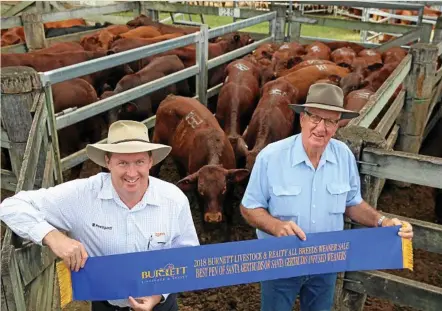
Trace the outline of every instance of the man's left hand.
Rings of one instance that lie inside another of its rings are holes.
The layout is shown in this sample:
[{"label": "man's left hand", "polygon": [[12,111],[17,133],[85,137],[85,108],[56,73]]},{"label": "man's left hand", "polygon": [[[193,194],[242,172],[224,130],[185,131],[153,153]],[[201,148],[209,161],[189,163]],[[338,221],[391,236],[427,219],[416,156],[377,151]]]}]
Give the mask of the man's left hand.
[{"label": "man's left hand", "polygon": [[414,232],[410,223],[404,221],[400,221],[400,220],[396,218],[391,218],[393,219],[386,218],[382,223],[382,227],[395,226],[402,226],[399,230],[398,235],[404,238],[412,240]]},{"label": "man's left hand", "polygon": [[155,296],[142,297],[134,299],[133,297],[129,296],[129,302],[131,306],[131,308],[135,311],[152,311],[152,310],[161,300],[161,295],[153,295]]}]

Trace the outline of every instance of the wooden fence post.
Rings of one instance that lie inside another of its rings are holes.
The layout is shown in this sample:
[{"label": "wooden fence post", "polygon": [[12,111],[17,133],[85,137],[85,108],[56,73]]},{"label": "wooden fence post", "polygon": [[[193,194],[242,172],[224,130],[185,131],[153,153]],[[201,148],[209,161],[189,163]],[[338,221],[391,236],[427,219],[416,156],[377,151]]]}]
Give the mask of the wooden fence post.
[{"label": "wooden fence post", "polygon": [[419,43],[412,46],[410,50],[412,57],[412,63],[410,72],[405,82],[406,96],[404,107],[399,120],[400,127],[398,140],[396,150],[413,153],[418,153],[420,148],[424,131],[433,89],[437,63],[438,50],[437,46],[423,43]]},{"label": "wooden fence post", "polygon": [[439,16],[436,23],[434,31],[434,34],[432,42],[434,44],[436,44],[442,41],[442,16]]},{"label": "wooden fence post", "polygon": [[[357,161],[359,161],[364,147],[382,147],[386,145],[386,141],[380,134],[373,130],[360,127],[351,126],[339,129],[335,137],[346,144],[352,151]],[[364,306],[367,295],[350,291],[344,288],[344,283],[347,281],[344,273],[339,273],[335,289],[334,303],[333,310],[336,311],[362,311]],[[376,209],[377,203],[376,179],[374,177],[366,175],[361,175],[361,194],[364,200]],[[349,223],[351,220],[346,217],[345,229],[350,229],[354,226]]]},{"label": "wooden fence post", "polygon": [[22,21],[25,35],[26,45],[29,51],[41,49],[47,47],[45,35],[44,26],[41,13],[22,13]]},{"label": "wooden fence post", "polygon": [[[32,124],[34,111],[37,102],[44,99],[41,93],[41,84],[37,73],[34,69],[27,67],[8,67],[2,69],[1,78],[1,83],[2,103],[1,107],[2,123],[10,141],[10,149],[8,149],[11,161],[12,170],[18,182],[21,167],[30,129]],[[42,149],[39,158],[35,181],[36,186],[41,186],[44,169],[44,165],[46,154]]]}]

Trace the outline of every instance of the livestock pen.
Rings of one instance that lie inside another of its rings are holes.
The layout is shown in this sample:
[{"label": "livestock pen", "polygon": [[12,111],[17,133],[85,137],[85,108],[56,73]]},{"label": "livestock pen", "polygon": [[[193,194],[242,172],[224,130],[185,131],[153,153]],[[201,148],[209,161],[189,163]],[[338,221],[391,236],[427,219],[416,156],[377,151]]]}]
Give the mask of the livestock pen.
[{"label": "livestock pen", "polygon": [[[15,166],[16,175],[9,172],[3,176],[8,187],[14,191],[42,186],[49,186],[64,181],[61,173],[86,160],[84,149],[60,160],[56,131],[181,80],[195,76],[198,86],[196,98],[203,104],[218,93],[223,84],[207,89],[207,70],[249,53],[265,42],[281,42],[289,36],[285,34],[285,23],[292,23],[290,40],[313,40],[297,36],[302,23],[316,23],[323,25],[335,22],[324,19],[296,16],[286,16],[286,7],[273,6],[274,12],[233,9],[224,14],[232,14],[245,19],[232,24],[209,30],[203,25],[198,33],[39,74],[30,68],[13,68],[2,71],[2,122],[8,122],[8,127],[2,134],[2,141],[8,142],[10,154],[16,155]],[[410,51],[361,111],[361,116],[339,131],[338,137],[350,146],[359,162],[364,198],[375,207],[386,179],[441,188],[442,162],[440,158],[418,155],[421,142],[440,117],[442,109],[439,102],[441,89],[440,78],[442,74],[436,70],[437,57],[442,53],[442,45],[416,44],[411,46]],[[195,65],[161,79],[148,83],[79,109],[56,116],[53,111],[51,88],[52,84],[123,64],[189,44],[197,44],[197,61]],[[7,310],[31,310],[37,306],[45,306],[44,310],[59,309],[57,280],[54,276],[54,257],[47,249],[35,245],[23,244],[8,230],[2,246],[2,306]],[[346,309],[351,310],[363,309],[366,295],[383,298],[401,305],[424,310],[436,310],[442,299],[442,288],[383,272],[352,272],[342,274],[337,285],[336,300],[336,310]],[[265,21],[270,23],[269,35],[257,36],[262,40],[208,61],[207,48],[209,39]],[[414,225],[416,233],[415,248],[441,255],[441,226],[415,219],[406,219]],[[407,34],[379,48],[383,49],[417,40],[428,42],[429,36],[422,27],[399,27],[390,30]],[[217,296],[215,291],[210,291],[204,298],[197,294],[185,293],[182,298],[187,301],[202,300],[201,309],[214,309],[213,301],[219,299],[233,299],[224,295]],[[190,13],[190,6],[164,3],[152,3],[149,9],[170,12]],[[341,27],[370,27],[367,23],[347,24],[340,22]],[[198,12],[219,12],[218,8],[197,7]],[[155,126],[155,116],[143,121],[150,128]],[[239,234],[236,239],[253,238],[250,229],[246,236]],[[398,86],[403,83],[404,87],[396,97],[392,98]],[[244,310],[252,310],[237,300],[236,305]],[[358,225],[347,223],[348,227]],[[204,235],[201,243],[206,242]]]}]

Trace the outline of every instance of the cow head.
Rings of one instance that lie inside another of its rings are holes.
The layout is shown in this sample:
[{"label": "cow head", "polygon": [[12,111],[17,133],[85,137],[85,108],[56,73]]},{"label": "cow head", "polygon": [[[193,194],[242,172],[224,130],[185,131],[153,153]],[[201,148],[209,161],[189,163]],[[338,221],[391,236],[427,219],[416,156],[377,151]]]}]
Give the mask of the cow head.
[{"label": "cow head", "polygon": [[140,14],[139,16],[132,20],[126,23],[127,26],[131,27],[148,26],[154,24],[153,20],[149,17],[143,14]]},{"label": "cow head", "polygon": [[229,184],[241,182],[243,180],[248,177],[250,172],[245,169],[226,169],[219,165],[205,165],[196,172],[178,181],[177,186],[183,191],[188,192],[186,191],[196,190],[199,202],[205,206],[200,206],[200,209],[204,211],[204,221],[208,223],[220,223],[223,219],[223,209],[224,201],[228,192]]},{"label": "cow head", "polygon": [[351,72],[340,80],[339,85],[342,89],[345,96],[346,95],[353,91],[358,89],[362,86],[363,86],[364,75],[359,72]]}]

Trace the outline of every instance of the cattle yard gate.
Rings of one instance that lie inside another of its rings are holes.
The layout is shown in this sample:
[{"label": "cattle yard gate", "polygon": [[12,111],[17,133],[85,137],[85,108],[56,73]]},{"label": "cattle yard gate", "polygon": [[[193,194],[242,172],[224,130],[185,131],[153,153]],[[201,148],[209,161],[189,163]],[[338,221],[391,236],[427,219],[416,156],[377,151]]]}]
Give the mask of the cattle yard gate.
[{"label": "cattle yard gate", "polygon": [[[442,69],[437,70],[437,59],[442,53],[441,31],[436,27],[433,42],[429,44],[431,29],[426,26],[381,25],[368,22],[338,20],[303,16],[296,11],[288,10],[286,5],[271,4],[270,11],[236,8],[218,8],[159,2],[131,3],[45,14],[32,14],[32,23],[25,17],[2,18],[2,28],[9,28],[23,23],[26,32],[42,34],[42,22],[132,10],[137,17],[141,12],[158,20],[158,11],[172,13],[222,15],[234,17],[240,21],[208,30],[207,25],[201,25],[199,32],[166,41],[46,72],[39,72],[27,67],[11,67],[2,70],[1,92],[2,96],[2,148],[7,148],[11,159],[12,171],[2,170],[2,188],[15,192],[58,184],[64,180],[61,173],[87,160],[85,149],[60,159],[57,131],[174,83],[195,76],[197,88],[195,97],[206,106],[208,98],[217,95],[223,84],[207,89],[208,70],[251,52],[262,43],[290,41],[310,42],[314,40],[331,41],[325,38],[310,38],[300,36],[302,23],[364,30],[375,29],[402,34],[398,38],[383,45],[361,44],[383,50],[389,47],[420,41],[410,46],[408,54],[361,111],[360,116],[338,131],[337,138],[348,143],[359,163],[364,198],[375,208],[386,179],[442,189],[442,159],[418,154],[422,141],[441,116]],[[51,85],[137,60],[190,44],[196,44],[196,65],[81,108],[55,116],[54,111]],[[56,257],[46,248],[23,241],[7,229],[2,246],[1,305],[4,310],[59,310],[61,298],[55,267]],[[383,298],[398,304],[424,310],[438,310],[442,304],[442,288],[378,271],[340,273],[335,296],[335,310],[362,310],[367,295]],[[268,21],[269,34],[251,34],[256,38],[256,42],[208,61],[208,40],[235,31]],[[427,222],[394,215],[388,215],[409,221],[415,228],[414,247],[442,255],[442,226]],[[396,8],[398,4],[354,2],[359,7]],[[119,16],[102,16],[101,18],[116,23],[126,23],[129,19]],[[30,39],[26,44],[29,50],[45,47],[44,34],[41,46]],[[84,33],[55,38],[60,41],[78,40]],[[155,127],[155,116],[142,121],[150,128]],[[399,86],[403,86],[395,99],[391,98]],[[347,219],[346,228],[358,227]],[[329,5],[343,5],[335,1]]]}]

